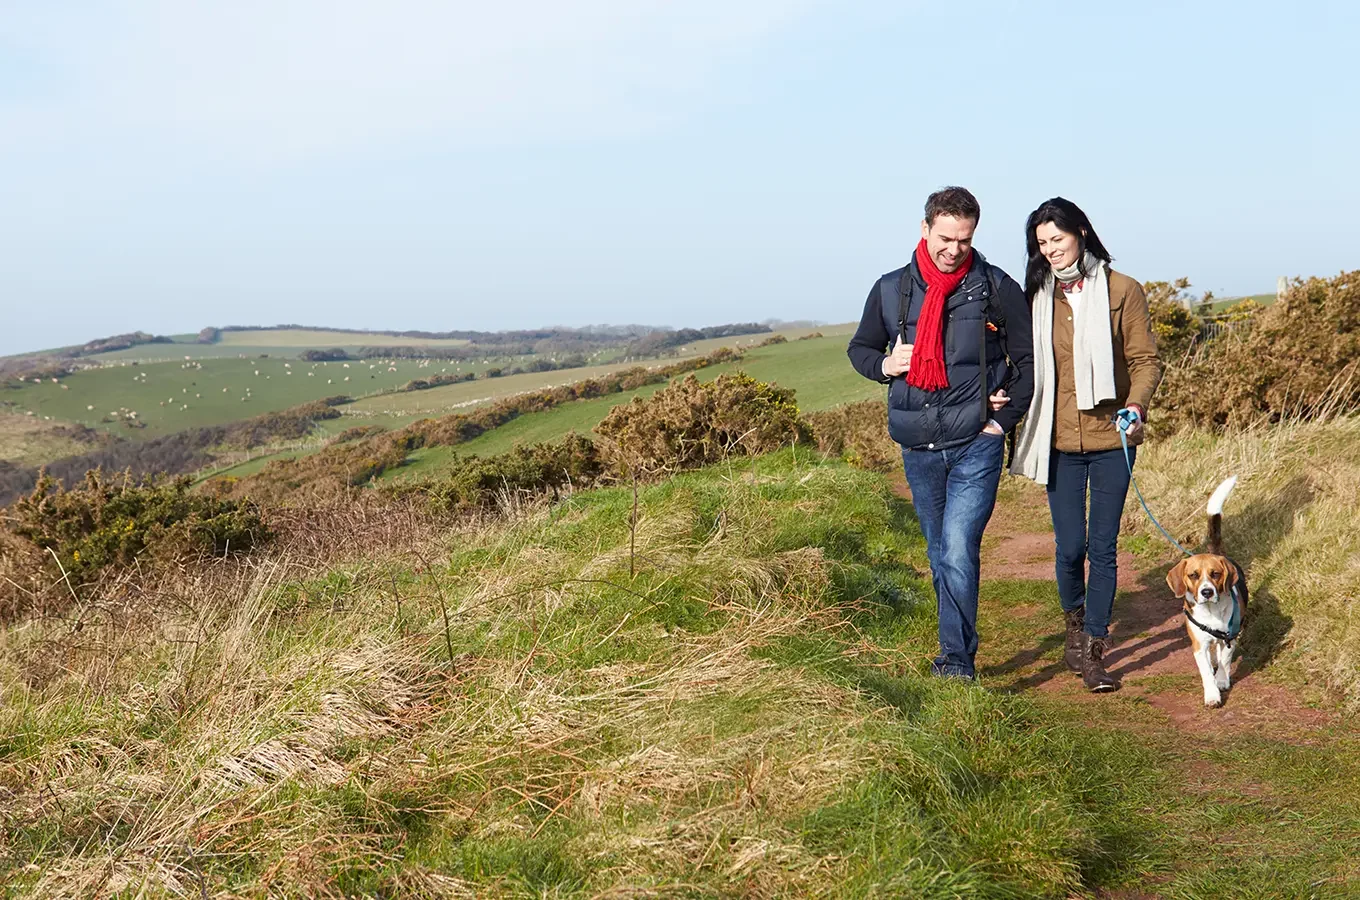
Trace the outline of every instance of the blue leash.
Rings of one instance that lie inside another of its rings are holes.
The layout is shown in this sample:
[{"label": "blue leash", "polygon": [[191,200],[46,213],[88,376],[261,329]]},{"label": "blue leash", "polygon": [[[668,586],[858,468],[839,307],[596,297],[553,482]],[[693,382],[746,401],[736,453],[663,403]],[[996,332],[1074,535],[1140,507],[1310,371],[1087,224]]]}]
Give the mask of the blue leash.
[{"label": "blue leash", "polygon": [[1166,529],[1162,527],[1151,511],[1142,495],[1132,471],[1132,465],[1127,436],[1127,431],[1140,418],[1138,412],[1134,409],[1126,407],[1118,411],[1115,416],[1115,423],[1119,431],[1121,444],[1132,484],[1142,507],[1150,520],[1172,544],[1187,557],[1194,555],[1177,541]]},{"label": "blue leash", "polygon": [[[1142,495],[1132,471],[1132,465],[1127,436],[1128,429],[1140,418],[1138,412],[1134,409],[1127,407],[1118,411],[1115,416],[1115,423],[1118,428],[1122,447],[1131,482],[1142,507],[1149,519],[1168,540],[1187,557],[1194,555],[1176,540],[1158,521],[1152,513]],[[1233,607],[1226,639],[1230,644],[1241,631],[1241,612],[1236,590],[1229,591],[1233,602]],[[1198,627],[1211,633],[1215,632],[1195,622]]]}]

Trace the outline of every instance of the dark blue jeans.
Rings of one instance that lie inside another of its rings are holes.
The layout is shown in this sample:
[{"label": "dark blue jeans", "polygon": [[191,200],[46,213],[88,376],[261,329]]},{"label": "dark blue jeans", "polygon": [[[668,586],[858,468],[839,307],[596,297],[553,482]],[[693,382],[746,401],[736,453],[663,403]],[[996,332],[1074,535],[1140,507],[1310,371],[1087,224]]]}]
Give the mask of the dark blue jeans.
[{"label": "dark blue jeans", "polygon": [[[1070,453],[1054,450],[1051,456],[1047,494],[1055,533],[1056,551],[1056,577],[1060,602],[1065,612],[1085,607],[1085,632],[1094,637],[1105,637],[1108,633],[1117,581],[1117,541],[1130,475],[1122,449],[1086,453]],[[1136,461],[1136,447],[1130,447],[1130,461]],[[1089,520],[1086,501],[1089,482],[1090,494]],[[1085,568],[1089,558],[1089,579]]]},{"label": "dark blue jeans", "polygon": [[920,526],[925,537],[938,608],[940,653],[933,663],[933,671],[938,675],[973,677],[978,640],[976,627],[980,570],[980,545],[982,534],[994,508],[1002,464],[1005,438],[982,433],[965,445],[943,450],[903,450],[904,468]]}]

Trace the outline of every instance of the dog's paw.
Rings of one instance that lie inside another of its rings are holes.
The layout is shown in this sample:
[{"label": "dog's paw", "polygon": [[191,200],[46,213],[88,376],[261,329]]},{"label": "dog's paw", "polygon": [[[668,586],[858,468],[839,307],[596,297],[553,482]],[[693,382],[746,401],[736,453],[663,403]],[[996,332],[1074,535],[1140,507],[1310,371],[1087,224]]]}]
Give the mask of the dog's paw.
[{"label": "dog's paw", "polygon": [[1222,706],[1223,700],[1221,693],[1217,690],[1206,691],[1204,697],[1204,703],[1207,708],[1218,708]]},{"label": "dog's paw", "polygon": [[1229,673],[1224,669],[1220,669],[1215,678],[1215,683],[1220,692],[1227,692],[1231,687],[1231,679]]}]

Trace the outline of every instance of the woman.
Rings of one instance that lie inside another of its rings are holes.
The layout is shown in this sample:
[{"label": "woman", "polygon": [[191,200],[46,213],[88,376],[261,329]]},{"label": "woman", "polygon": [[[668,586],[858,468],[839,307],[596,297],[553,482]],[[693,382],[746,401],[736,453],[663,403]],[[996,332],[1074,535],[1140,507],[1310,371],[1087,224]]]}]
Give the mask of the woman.
[{"label": "woman", "polygon": [[[1026,227],[1027,261],[1025,289],[1031,308],[1034,341],[1035,391],[1018,439],[1011,470],[1046,486],[1055,533],[1057,585],[1066,625],[1065,662],[1092,692],[1111,691],[1118,686],[1103,664],[1116,584],[1116,544],[1136,445],[1142,443],[1148,405],[1162,375],[1144,292],[1137,281],[1110,268],[1111,258],[1084,212],[1068,200],[1054,197],[1030,214]],[[1128,432],[1129,452],[1127,464],[1114,417],[1123,408],[1138,413]]]}]

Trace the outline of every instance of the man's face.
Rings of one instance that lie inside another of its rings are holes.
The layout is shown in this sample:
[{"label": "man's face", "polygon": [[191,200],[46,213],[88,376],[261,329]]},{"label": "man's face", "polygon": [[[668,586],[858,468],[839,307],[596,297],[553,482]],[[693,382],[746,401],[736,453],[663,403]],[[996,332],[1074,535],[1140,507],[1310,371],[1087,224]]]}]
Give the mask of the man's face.
[{"label": "man's face", "polygon": [[926,240],[928,254],[942,273],[953,273],[966,259],[971,248],[977,220],[968,218],[958,218],[948,215],[938,215],[932,224],[922,221],[922,237]]}]

